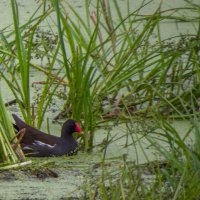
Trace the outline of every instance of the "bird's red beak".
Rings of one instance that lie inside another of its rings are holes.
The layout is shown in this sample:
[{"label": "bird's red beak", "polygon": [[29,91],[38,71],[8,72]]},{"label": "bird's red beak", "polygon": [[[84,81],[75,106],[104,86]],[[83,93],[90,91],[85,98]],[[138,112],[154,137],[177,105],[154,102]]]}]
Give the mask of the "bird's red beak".
[{"label": "bird's red beak", "polygon": [[82,132],[82,130],[79,125],[77,121],[76,124],[75,131],[80,135],[84,134]]}]

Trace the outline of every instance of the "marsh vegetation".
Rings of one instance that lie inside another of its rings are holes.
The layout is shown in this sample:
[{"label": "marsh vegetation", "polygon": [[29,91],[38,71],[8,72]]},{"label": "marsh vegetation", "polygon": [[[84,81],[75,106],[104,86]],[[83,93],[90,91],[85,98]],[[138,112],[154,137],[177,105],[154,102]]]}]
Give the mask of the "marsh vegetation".
[{"label": "marsh vegetation", "polygon": [[[98,153],[100,158],[97,163],[92,163],[93,169],[98,169],[96,174],[91,176],[89,181],[85,181],[82,189],[81,198],[90,199],[198,199],[200,195],[200,170],[200,130],[199,126],[200,70],[200,5],[194,1],[184,1],[187,6],[163,10],[161,2],[152,14],[146,14],[142,11],[153,1],[142,1],[140,7],[134,10],[129,10],[131,1],[126,0],[126,13],[122,11],[117,0],[110,1],[106,0],[84,1],[84,19],[68,1],[50,0],[37,1],[38,8],[26,23],[21,23],[19,19],[18,1],[11,0],[10,4],[12,8],[13,24],[12,30],[2,29],[0,33],[0,53],[1,65],[0,74],[1,82],[5,82],[13,99],[15,99],[18,110],[28,124],[41,128],[43,121],[47,122],[47,129],[49,129],[48,111],[57,112],[54,121],[60,121],[67,118],[72,118],[80,122],[84,130],[84,136],[80,141],[81,152]],[[0,100],[0,157],[3,166],[10,164],[19,163],[20,159],[15,154],[9,142],[14,136],[9,116],[9,106],[6,110],[2,97]],[[163,23],[185,23],[193,26],[193,33],[178,34],[172,37],[163,37],[161,31]],[[108,150],[113,143],[123,140],[123,148],[135,148],[134,156],[127,153],[117,158],[118,162],[115,167],[107,158]],[[160,156],[158,160],[150,160],[146,148],[151,149]],[[97,145],[95,141],[95,134],[101,129],[105,137]],[[180,133],[174,125],[179,120],[188,126]],[[118,137],[112,134],[112,129],[122,125],[123,130]],[[40,81],[32,81],[31,73],[42,74]],[[140,159],[141,151],[146,161],[141,164]],[[54,110],[54,105],[59,101],[59,107]],[[143,146],[144,139],[148,147]],[[38,164],[37,159],[33,165]]]}]

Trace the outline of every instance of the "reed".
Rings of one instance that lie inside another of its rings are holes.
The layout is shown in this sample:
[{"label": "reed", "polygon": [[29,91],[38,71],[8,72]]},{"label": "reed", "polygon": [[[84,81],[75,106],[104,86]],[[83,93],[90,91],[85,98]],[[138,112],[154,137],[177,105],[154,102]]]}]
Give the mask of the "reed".
[{"label": "reed", "polygon": [[9,168],[11,168],[13,164],[17,164],[17,162],[20,166],[20,160],[13,149],[11,145],[11,140],[15,137],[15,133],[13,127],[13,126],[9,118],[5,107],[4,104],[1,93],[0,94],[0,169],[3,169],[4,167]]},{"label": "reed", "polygon": [[[200,162],[199,157],[199,116],[197,111],[195,111],[195,102],[191,99],[190,103],[191,105],[189,110],[180,99],[180,104],[185,107],[185,112],[189,113],[187,117],[179,113],[183,123],[188,123],[189,125],[182,131],[181,136],[174,123],[178,120],[168,119],[162,115],[156,112],[154,114],[154,121],[148,124],[147,121],[136,121],[133,116],[129,115],[130,119],[127,123],[126,133],[128,130],[129,145],[134,146],[136,153],[140,150],[140,157],[143,153],[146,158],[146,163],[142,164],[138,162],[139,158],[132,160],[130,154],[127,160],[126,155],[122,155],[121,159],[111,158],[106,160],[106,154],[108,146],[114,141],[107,137],[107,144],[104,140],[105,145],[104,150],[100,164],[100,173],[84,185],[85,197],[92,199],[98,198],[103,199],[186,199],[197,199],[200,197],[199,186],[199,166]],[[146,155],[146,143],[144,146],[144,138],[149,141],[148,150],[150,147],[159,158],[160,160],[150,161]],[[193,113],[191,115],[190,113],[191,106],[193,109]],[[117,140],[121,140],[121,137],[126,137],[126,135],[122,134],[122,136]],[[170,103],[168,107],[174,108]],[[139,125],[139,129],[135,128]],[[128,127],[133,127],[133,129],[129,128]]]},{"label": "reed", "polygon": [[[113,1],[115,8],[115,16],[120,21],[116,23],[113,19],[109,1],[97,1],[92,13],[88,7],[86,10],[86,23],[80,16],[72,6],[65,2],[61,3],[57,0],[53,0],[52,3],[57,15],[57,24],[61,49],[66,76],[69,82],[68,86],[69,90],[64,110],[68,110],[67,107],[71,107],[71,111],[67,115],[78,120],[83,119],[83,125],[85,129],[85,149],[90,149],[93,144],[93,136],[95,127],[102,115],[104,115],[102,106],[105,99],[114,100],[121,97],[120,92],[124,94],[124,101],[129,101],[130,97],[132,98],[128,107],[135,107],[138,114],[145,114],[151,115],[155,109],[167,114],[166,109],[171,114],[166,102],[163,97],[176,107],[177,105],[177,96],[180,96],[186,100],[189,90],[183,88],[189,82],[195,80],[196,75],[192,74],[188,67],[196,67],[190,63],[193,61],[193,53],[188,57],[189,53],[193,52],[196,47],[190,38],[194,36],[176,37],[180,38],[179,42],[170,44],[171,38],[163,40],[160,34],[160,22],[164,20],[191,21],[198,20],[198,18],[190,19],[186,17],[172,16],[165,14],[174,10],[161,11],[159,6],[153,15],[146,16],[140,14],[142,8],[148,4],[142,3],[140,8],[132,13],[127,9],[128,15],[124,17],[116,0]],[[66,12],[65,7],[69,9],[78,22],[78,26]],[[134,31],[139,21],[143,25],[136,34]],[[158,39],[159,43],[151,43],[154,33]],[[197,11],[197,8],[192,6],[186,9]],[[181,62],[184,57],[188,59],[187,64]],[[198,39],[198,31],[194,38]],[[119,106],[123,107],[123,103],[119,103]],[[90,3],[86,1],[87,7]],[[178,80],[182,80],[181,85]],[[156,89],[153,85],[157,85]]]},{"label": "reed", "polygon": [[[6,48],[1,50],[5,57],[3,60],[4,66],[11,76],[11,81],[5,74],[1,73],[2,77],[5,79],[16,98],[21,111],[25,119],[28,123],[32,123],[32,113],[36,114],[37,121],[36,126],[40,127],[46,110],[60,83],[59,80],[56,86],[52,83],[58,78],[59,72],[52,81],[52,70],[55,65],[60,65],[60,71],[65,70],[68,89],[67,97],[64,110],[68,110],[68,117],[72,117],[79,121],[82,120],[85,131],[85,149],[90,149],[93,145],[93,138],[94,130],[101,116],[112,111],[113,107],[105,112],[103,105],[106,98],[111,106],[113,101],[121,98],[122,92],[124,101],[129,101],[126,107],[134,107],[138,114],[145,114],[151,116],[154,110],[158,110],[166,114],[172,114],[164,98],[179,110],[177,104],[179,95],[183,99],[187,100],[190,89],[183,89],[190,82],[194,82],[193,86],[196,97],[198,94],[195,81],[197,73],[190,73],[197,71],[198,57],[195,50],[199,44],[194,42],[198,40],[198,30],[196,35],[180,37],[179,43],[171,43],[171,38],[162,41],[159,25],[162,20],[176,20],[193,21],[198,19],[194,17],[193,19],[185,17],[167,15],[167,12],[171,12],[174,10],[162,11],[158,8],[152,15],[146,16],[140,14],[143,7],[149,5],[143,2],[140,8],[131,13],[127,6],[127,11],[128,15],[124,16],[121,11],[117,1],[113,1],[116,17],[119,21],[117,22],[113,20],[113,14],[110,8],[109,1],[97,1],[95,7],[86,9],[86,22],[81,18],[74,8],[65,2],[60,2],[56,0],[51,1],[57,17],[57,24],[59,41],[53,54],[49,55],[47,50],[44,55],[49,62],[49,71],[44,70],[39,65],[36,69],[42,69],[47,74],[46,82],[41,95],[41,100],[36,111],[32,111],[33,104],[30,98],[30,66],[35,67],[36,65],[31,63],[33,40],[37,28],[49,15],[53,11],[51,8],[38,17],[32,17],[26,25],[19,26],[17,6],[16,2],[11,0],[15,29],[14,33],[16,40],[15,53],[13,53],[13,42],[9,42],[6,36],[1,34]],[[65,3],[80,25],[75,24],[71,17],[67,16]],[[17,80],[14,73],[19,65],[21,83]],[[159,43],[152,43],[151,40],[154,33],[158,39]],[[143,27],[139,29],[137,33],[133,31],[137,28],[137,23],[143,24]],[[196,12],[198,8],[192,7],[185,8]],[[28,26],[32,26],[25,35],[23,32]],[[23,40],[29,41],[25,50]],[[182,63],[182,58],[188,58],[186,62]],[[51,90],[50,98],[45,98]],[[119,106],[123,107],[123,103],[119,101]],[[85,1],[86,5],[90,5],[89,1]],[[7,61],[8,56],[12,62]],[[40,7],[45,8],[41,3]],[[181,79],[181,84],[177,81]],[[156,83],[157,87],[153,87]],[[54,89],[50,89],[54,85]]]},{"label": "reed", "polygon": [[[121,10],[117,0],[112,1],[116,12],[113,12],[110,7],[111,2],[106,0],[96,1],[92,4],[89,0],[85,1],[86,20],[83,20],[79,13],[66,1],[50,0],[52,8],[45,10],[47,4],[41,4],[35,14],[42,8],[43,12],[37,18],[34,14],[27,24],[19,25],[17,1],[11,0],[14,27],[14,31],[7,35],[0,33],[4,48],[0,49],[3,65],[7,73],[0,72],[12,91],[17,101],[24,118],[29,124],[33,123],[32,114],[36,115],[36,126],[40,127],[46,111],[60,84],[66,79],[67,89],[65,93],[66,97],[63,110],[67,111],[67,116],[82,122],[85,131],[84,138],[84,150],[92,149],[95,128],[104,121],[115,120],[114,118],[102,119],[108,114],[112,113],[117,107],[122,112],[114,116],[118,119],[132,119],[132,115],[156,117],[160,124],[165,124],[164,129],[174,133],[165,135],[169,144],[173,134],[176,136],[175,142],[179,144],[183,149],[187,148],[165,119],[159,119],[157,112],[167,117],[186,118],[191,119],[192,114],[198,106],[199,89],[199,38],[200,28],[199,24],[195,34],[178,36],[163,40],[160,31],[160,23],[165,20],[178,22],[182,21],[199,23],[198,6],[190,3],[188,7],[172,9],[161,11],[160,7],[151,15],[142,15],[142,9],[150,3],[143,1],[138,9],[130,12],[127,0],[127,15],[125,16]],[[38,27],[53,11],[56,16],[56,24],[58,39],[55,49],[51,54],[47,51],[47,46],[43,45],[45,59],[49,61],[47,70],[33,63],[31,59],[33,52],[34,38]],[[30,97],[30,66],[45,73],[46,79],[37,106]],[[175,15],[170,13],[178,13],[177,10],[189,10],[194,12],[194,17]],[[19,69],[20,81],[16,79],[17,69]],[[61,68],[53,75],[54,66]],[[65,70],[65,75],[60,78],[61,70]],[[9,41],[9,37],[14,35],[15,41]],[[109,105],[107,111],[104,105],[105,101]],[[157,42],[152,42],[152,37],[156,37]],[[196,113],[195,125],[198,120],[198,113]],[[30,108],[37,107],[33,112]],[[26,48],[24,40],[28,41]],[[191,108],[191,98],[193,103]],[[120,190],[124,190],[122,185]]]},{"label": "reed", "polygon": [[[66,97],[63,110],[68,112],[66,116],[81,121],[85,133],[83,143],[85,151],[90,150],[94,147],[93,141],[95,129],[110,120],[115,121],[119,120],[127,122],[127,134],[121,137],[131,137],[132,144],[137,151],[136,142],[140,147],[150,166],[138,165],[139,158],[137,154],[137,162],[131,164],[124,158],[122,166],[117,169],[117,175],[107,169],[105,160],[108,147],[113,140],[108,135],[102,158],[101,166],[102,172],[95,182],[95,192],[86,189],[91,200],[97,196],[102,199],[179,199],[183,197],[187,199],[194,199],[199,197],[199,168],[200,140],[198,104],[199,95],[199,45],[200,35],[199,6],[188,1],[188,6],[184,8],[179,8],[162,11],[160,6],[151,16],[142,14],[143,8],[151,2],[142,1],[140,8],[134,11],[130,11],[127,0],[127,16],[124,15],[117,0],[112,0],[116,12],[110,9],[111,1],[101,0],[93,2],[85,0],[85,10],[86,20],[66,1],[50,0],[51,8],[46,10],[46,1],[38,7],[38,9],[26,24],[20,26],[18,14],[17,1],[11,0],[14,27],[14,31],[6,35],[1,32],[2,47],[0,51],[4,71],[0,71],[1,77],[5,80],[17,101],[24,118],[29,124],[33,124],[32,113],[37,116],[35,126],[40,127],[48,107],[58,88],[64,80],[68,90],[64,91]],[[41,45],[44,51],[44,57],[48,62],[48,68],[37,65],[31,60],[33,53],[34,39],[37,29],[52,12],[56,15],[56,29],[58,40],[53,51],[49,53],[47,44],[43,43]],[[17,163],[17,159],[8,141],[14,136],[8,117],[3,117],[6,112],[0,97],[0,119],[2,123],[0,127],[1,146],[0,144],[1,160],[10,163]],[[178,35],[173,38],[162,39],[160,23],[166,20],[173,22],[188,22],[197,24],[196,32],[191,35]],[[46,76],[45,84],[42,89],[36,106],[30,96],[30,67],[43,72]],[[150,117],[155,121],[156,126],[135,134],[136,140],[133,136],[130,126],[134,126],[134,121],[136,116]],[[146,138],[154,148],[164,159],[163,163],[157,162],[150,163],[142,145],[141,138]],[[178,119],[190,121],[190,127],[185,131],[183,139],[169,120]],[[146,183],[143,178],[142,167],[153,172],[151,182]],[[194,131],[194,143],[191,148],[186,144],[186,140]],[[189,10],[193,12],[194,16],[178,15],[179,11]],[[41,7],[43,11],[39,16],[35,16]],[[60,69],[56,73],[52,73],[55,66]],[[15,77],[19,68],[20,80]],[[166,148],[161,145],[160,140],[167,146]],[[24,40],[28,41],[25,48]],[[14,36],[16,40],[9,40]],[[60,74],[64,70],[64,77]],[[105,103],[109,104],[106,110]],[[32,111],[33,106],[37,107]],[[115,114],[116,109],[120,110]]]},{"label": "reed", "polygon": [[[197,149],[196,150],[197,143],[199,147],[199,139],[198,141],[199,136],[198,131],[199,127],[197,128],[194,124],[198,123],[199,120],[195,119],[192,116],[190,122],[190,126],[185,132],[182,139],[179,134],[173,126],[173,125],[165,120],[164,121],[160,115],[159,117],[159,121],[158,129],[161,131],[156,131],[155,134],[158,133],[155,137],[149,136],[148,137],[152,144],[168,163],[169,167],[163,174],[165,180],[171,185],[172,189],[172,194],[174,199],[179,199],[183,193],[184,195],[184,199],[191,199],[199,197],[200,193],[198,188],[199,182],[198,178],[199,170],[199,153]],[[193,129],[195,132],[195,139],[193,144],[188,145],[186,141],[188,137],[192,137]],[[165,147],[158,142],[158,136],[161,141],[163,139],[168,145]]]},{"label": "reed", "polygon": [[[41,52],[42,47],[46,53],[45,52],[45,57],[49,62],[49,67],[47,71],[42,67],[32,63],[32,59],[37,52],[35,52],[35,39],[38,29],[40,25],[52,11],[51,8],[44,10],[41,15],[37,13],[46,7],[43,3],[38,6],[38,8],[30,18],[26,24],[20,25],[18,14],[18,10],[17,1],[11,0],[12,11],[14,24],[14,31],[12,31],[6,35],[2,32],[1,37],[5,48],[0,50],[3,55],[2,58],[3,69],[0,73],[2,78],[5,80],[13,94],[13,98],[15,98],[25,121],[29,124],[34,124],[40,129],[44,116],[46,110],[51,101],[52,97],[60,83],[63,79],[58,79],[58,75],[61,70],[59,70],[57,74],[53,74],[52,70],[55,63],[55,59],[58,53],[58,47],[55,47],[55,51],[50,55],[51,51],[45,51],[46,47],[44,43],[39,44],[40,52]],[[30,94],[32,90],[30,83],[30,69],[31,67],[36,69],[46,74],[46,83],[42,89],[38,100],[39,104],[35,106],[34,99],[31,99]],[[16,38],[13,41],[13,35]],[[18,70],[20,75],[18,77]]]}]

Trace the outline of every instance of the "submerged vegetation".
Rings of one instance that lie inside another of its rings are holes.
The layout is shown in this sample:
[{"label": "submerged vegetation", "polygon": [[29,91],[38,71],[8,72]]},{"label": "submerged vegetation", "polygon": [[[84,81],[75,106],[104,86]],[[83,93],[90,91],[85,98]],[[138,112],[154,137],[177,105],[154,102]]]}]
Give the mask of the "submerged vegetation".
[{"label": "submerged vegetation", "polygon": [[[150,181],[146,182],[141,169],[147,167],[129,161],[124,158],[123,165],[118,171],[116,176],[107,170],[105,156],[107,147],[113,142],[108,135],[104,150],[101,166],[102,174],[97,178],[94,190],[84,187],[87,198],[92,199],[98,198],[103,199],[198,199],[200,195],[200,183],[199,179],[200,159],[199,97],[200,49],[200,6],[192,1],[185,1],[188,5],[187,7],[162,10],[162,4],[151,14],[143,14],[143,9],[152,2],[143,1],[137,10],[129,10],[129,0],[127,0],[127,10],[125,15],[121,10],[118,1],[99,0],[93,1],[85,0],[85,19],[66,1],[53,0],[43,1],[35,12],[25,24],[20,24],[17,0],[11,0],[13,19],[14,31],[7,32],[1,31],[0,50],[1,65],[0,76],[8,85],[26,122],[39,128],[46,117],[45,113],[54,100],[61,99],[63,106],[57,118],[73,118],[81,122],[84,129],[84,137],[82,141],[82,146],[85,151],[91,150],[94,146],[94,135],[97,128],[104,126],[110,121],[117,124],[122,122],[126,124],[127,133],[121,137],[130,137],[132,141],[130,145],[135,145],[144,137],[158,153],[162,155],[163,161],[149,162],[148,169],[152,176]],[[190,23],[194,24],[194,32],[190,34],[182,34],[167,38],[161,35],[161,23],[180,23],[178,22]],[[45,81],[38,82],[40,90],[34,98],[31,94],[31,84],[38,84],[30,81],[31,71],[36,71],[44,74]],[[181,138],[171,123],[174,119],[187,120],[190,125]],[[10,130],[0,128],[0,142],[8,146],[6,151],[12,151],[7,140],[11,140]],[[153,120],[152,126],[147,126],[138,133],[133,132],[135,120],[143,122],[149,118]],[[188,145],[187,141],[194,133],[194,142]],[[6,132],[7,139],[3,140],[2,132]],[[4,109],[2,100],[0,97],[0,108]],[[4,119],[0,114],[0,120],[3,127]],[[2,145],[0,150],[2,154],[1,159],[4,155]],[[191,11],[192,16],[183,14]],[[15,154],[11,154],[15,157],[10,159],[16,162]],[[114,10],[109,8],[111,3]],[[91,188],[92,182],[87,186]],[[45,31],[40,27],[45,26]],[[53,20],[50,26],[49,20]]]}]

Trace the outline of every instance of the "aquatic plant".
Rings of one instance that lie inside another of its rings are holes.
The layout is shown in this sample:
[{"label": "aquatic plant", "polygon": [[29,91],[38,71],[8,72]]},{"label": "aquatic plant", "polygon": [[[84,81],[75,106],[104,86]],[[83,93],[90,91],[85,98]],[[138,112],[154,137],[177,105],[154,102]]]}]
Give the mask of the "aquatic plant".
[{"label": "aquatic plant", "polygon": [[[42,14],[36,16],[41,8],[46,6],[42,3],[31,17],[26,24],[20,25],[18,13],[18,9],[17,2],[14,0],[11,1],[14,26],[14,31],[8,32],[10,33],[6,35],[1,31],[2,47],[0,50],[2,57],[2,65],[3,69],[0,71],[1,77],[5,80],[13,94],[13,98],[15,98],[18,105],[25,121],[30,124],[34,124],[39,128],[43,120],[47,108],[51,101],[52,97],[60,83],[62,79],[57,78],[61,70],[54,74],[52,72],[53,68],[58,52],[58,47],[55,47],[55,51],[51,54],[51,51],[45,51],[45,57],[49,62],[49,66],[47,70],[40,66],[36,64],[32,63],[32,58],[37,55],[38,52],[36,52],[34,47],[36,46],[35,41],[38,34],[38,27],[52,11],[50,9],[44,10]],[[45,84],[37,100],[37,108],[34,101],[30,96],[31,91],[30,78],[30,68],[33,67],[47,75],[46,76]],[[42,46],[44,50],[46,47],[44,43],[40,44],[38,47],[41,53]],[[16,39],[12,40],[13,35]],[[21,77],[17,76],[19,71],[20,76]]]},{"label": "aquatic plant", "polygon": [[0,169],[9,169],[14,167],[18,167],[23,165],[30,164],[30,161],[25,161],[25,158],[20,147],[13,128],[13,125],[10,120],[3,101],[1,93],[0,94]]},{"label": "aquatic plant", "polygon": [[[199,29],[196,34],[177,36],[174,38],[162,39],[160,32],[160,22],[166,20],[172,21],[198,22],[198,6],[191,5],[185,8],[179,8],[180,10],[190,10],[196,14],[192,17],[170,14],[178,9],[161,10],[161,4],[152,15],[142,15],[143,7],[148,6],[149,2],[143,1],[137,10],[130,11],[129,6],[129,1],[127,1],[127,16],[122,12],[117,1],[112,1],[116,12],[110,11],[110,1],[97,1],[93,4],[89,1],[85,0],[86,21],[82,19],[78,12],[69,4],[65,1],[61,2],[54,0],[50,1],[53,8],[46,10],[46,0],[38,8],[26,25],[19,26],[16,1],[12,0],[11,3],[14,17],[15,31],[10,34],[15,36],[17,43],[8,41],[9,36],[2,34],[5,49],[1,49],[3,65],[11,77],[11,79],[1,71],[1,75],[6,81],[16,98],[21,111],[25,119],[29,123],[34,123],[30,115],[36,115],[36,126],[40,127],[46,110],[57,90],[58,86],[62,83],[64,78],[68,79],[63,83],[68,87],[64,95],[66,97],[63,109],[67,116],[82,122],[85,130],[85,135],[84,144],[85,150],[91,149],[93,145],[93,141],[94,131],[97,124],[102,122],[102,119],[111,120],[115,117],[125,119],[129,119],[128,113],[140,115],[152,116],[155,111],[168,115],[176,114],[183,110],[179,102],[180,97],[186,102],[190,96],[188,94],[192,91],[194,97],[198,97],[198,64],[198,51]],[[47,51],[48,47],[41,43],[44,48],[44,55],[42,55],[48,62],[49,67],[45,69],[41,66],[32,63],[31,56],[41,49],[34,42],[34,38],[37,32],[39,26],[54,10],[57,18],[56,24],[58,37],[57,44],[51,54]],[[47,74],[45,83],[37,104],[33,103],[30,97],[30,66]],[[19,66],[21,82],[17,80],[15,75],[17,66]],[[60,68],[57,74],[53,75],[52,71],[55,66]],[[58,77],[61,70],[65,70],[65,77]],[[43,13],[36,17],[35,14],[43,7]],[[114,14],[117,20],[112,19]],[[24,41],[26,41],[26,49],[24,46]],[[36,106],[36,110],[31,108]]]},{"label": "aquatic plant", "polygon": [[18,159],[13,150],[9,141],[10,140],[14,137],[15,134],[11,123],[9,119],[5,108],[4,105],[1,94],[0,97],[0,109],[1,113],[0,116],[1,121],[0,132],[0,144],[1,142],[0,149],[0,153],[1,159],[0,157],[1,162],[15,163],[19,160]]},{"label": "aquatic plant", "polygon": [[[189,119],[183,115],[181,116],[186,120],[178,122],[180,126],[183,123],[188,123],[187,127],[182,129],[182,133],[176,129],[178,129],[174,124],[178,120],[168,119],[157,113],[154,116],[154,122],[151,118],[149,125],[146,118],[145,121],[137,121],[130,116],[130,121],[126,123],[130,127],[123,131],[128,132],[128,147],[133,146],[135,151],[129,151],[133,154],[124,154],[120,157],[116,159],[116,157],[107,159],[107,150],[113,141],[111,137],[108,136],[104,144],[102,159],[98,164],[99,168],[98,174],[85,182],[83,188],[85,192],[85,198],[92,199],[98,198],[103,199],[186,199],[197,199],[200,197],[199,174],[200,174],[199,167],[200,163],[199,150],[199,119],[198,112],[194,111],[192,116],[191,114]],[[153,151],[158,160],[149,161],[149,153],[146,151]],[[126,137],[126,134],[120,134],[119,140]],[[146,162],[144,160],[140,157],[146,157]],[[137,151],[140,151],[139,158],[137,154]],[[190,112],[185,106],[185,111]],[[189,103],[194,104],[193,100]],[[135,128],[139,125],[139,129]]]},{"label": "aquatic plant", "polygon": [[[51,0],[53,6],[57,14],[57,21],[59,40],[63,58],[61,64],[65,70],[69,89],[65,106],[63,109],[71,116],[78,120],[83,119],[85,130],[85,149],[90,149],[93,145],[93,139],[94,129],[99,120],[103,117],[113,113],[116,108],[123,111],[125,110],[123,101],[129,102],[125,105],[132,110],[134,114],[140,114],[151,115],[156,110],[165,114],[172,114],[164,98],[178,109],[182,109],[177,103],[177,96],[180,96],[187,101],[188,93],[192,88],[196,91],[194,96],[197,96],[196,74],[190,72],[196,70],[198,57],[194,50],[199,46],[194,41],[198,40],[198,32],[191,36],[177,36],[177,42],[173,42],[171,38],[163,40],[160,34],[160,22],[164,20],[189,21],[199,20],[197,16],[192,19],[185,17],[166,15],[173,10],[161,11],[160,7],[152,14],[147,16],[141,14],[142,8],[148,5],[143,2],[140,8],[132,12],[127,7],[127,15],[123,16],[117,1],[113,1],[115,9],[115,18],[119,19],[119,22],[114,21],[110,10],[109,1],[97,1],[91,13],[89,8],[90,4],[89,1],[85,1],[86,13],[86,21],[83,20],[74,8],[65,2],[60,3],[56,0]],[[73,20],[66,12],[67,7],[73,15]],[[104,101],[111,107],[106,111],[104,106]],[[197,12],[197,8],[192,6],[187,9]],[[154,36],[158,41],[154,43],[150,42]],[[188,87],[189,82],[194,82],[189,89]],[[74,22],[74,18],[78,21],[78,25]],[[142,26],[136,29],[140,22]],[[183,58],[188,60],[183,63]],[[118,101],[115,106],[112,104]],[[117,117],[121,115],[117,112]],[[121,112],[122,116],[124,112]]]},{"label": "aquatic plant", "polygon": [[[67,89],[63,91],[64,103],[63,110],[68,117],[81,121],[85,131],[83,144],[86,151],[93,148],[93,139],[96,128],[112,119],[117,124],[119,120],[127,122],[127,133],[121,137],[131,137],[132,145],[139,144],[145,155],[145,149],[140,142],[140,138],[146,138],[159,154],[164,158],[162,162],[149,162],[148,156],[144,155],[147,160],[147,170],[151,171],[152,179],[147,184],[143,178],[142,166],[138,164],[139,157],[131,165],[124,157],[124,162],[116,176],[106,169],[105,161],[107,148],[112,141],[108,134],[102,158],[102,173],[95,182],[94,192],[86,189],[91,200],[98,196],[103,199],[139,199],[143,198],[154,199],[159,198],[184,199],[194,199],[199,197],[200,186],[199,181],[199,161],[200,147],[199,115],[199,56],[200,27],[199,16],[199,6],[187,0],[188,6],[184,8],[178,8],[161,11],[161,4],[152,15],[145,15],[141,12],[150,2],[142,1],[141,5],[137,10],[131,11],[128,5],[130,1],[127,0],[127,14],[125,15],[121,10],[117,0],[110,1],[100,0],[94,2],[85,0],[85,10],[86,20],[66,1],[51,0],[50,10],[46,10],[46,1],[41,4],[38,9],[27,23],[23,25],[19,25],[17,1],[11,0],[14,25],[14,31],[7,35],[1,33],[2,46],[1,51],[2,69],[0,73],[9,86],[16,99],[24,118],[29,124],[33,124],[32,115],[36,115],[36,126],[40,127],[47,109],[52,99],[56,94],[59,85],[64,84]],[[41,41],[39,45],[34,42],[39,26],[52,13],[56,14],[56,40],[52,53],[48,51],[49,46]],[[178,35],[172,38],[162,39],[160,23],[166,20],[173,22],[186,22],[195,23],[195,33],[191,35]],[[30,67],[43,72],[46,76],[46,81],[36,103],[30,96]],[[156,126],[150,129],[135,133],[128,127],[134,123],[136,116],[142,116],[140,123],[144,124],[145,117],[151,117],[155,122]],[[182,139],[168,118],[188,120],[191,125]],[[31,59],[32,55],[41,52],[41,46],[43,50],[42,58],[47,60],[48,64],[46,68],[33,63]],[[6,148],[13,153],[6,138],[1,147],[2,159],[10,159],[10,162],[17,162],[16,156],[9,158]],[[193,130],[195,134],[194,144],[186,146],[186,139],[191,135]],[[191,10],[194,16],[180,15],[178,11],[186,11]],[[36,17],[35,15],[39,9],[43,7],[43,13]],[[60,69],[54,75],[53,70],[55,66]],[[110,8],[111,2],[114,6],[114,12]],[[6,132],[1,126],[0,133]],[[20,80],[16,78],[19,70]],[[14,34],[15,40],[9,40]],[[160,139],[167,147],[160,144]],[[64,70],[64,76],[60,75]],[[1,133],[1,138],[5,137]]]},{"label": "aquatic plant", "polygon": [[[27,23],[21,26],[19,24],[17,2],[13,0],[11,2],[12,7],[15,31],[8,35],[0,34],[4,42],[4,47],[1,51],[3,55],[2,60],[5,69],[7,70],[8,74],[1,71],[1,75],[6,81],[13,93],[16,99],[25,120],[29,123],[34,123],[34,118],[36,117],[35,125],[39,128],[43,120],[45,112],[63,79],[66,78],[67,93],[65,103],[63,110],[67,113],[67,117],[72,117],[79,121],[82,120],[85,130],[85,137],[84,141],[85,149],[90,149],[93,145],[93,140],[94,130],[97,124],[103,117],[112,119],[112,117],[119,116],[123,118],[127,110],[122,102],[126,102],[126,107],[135,114],[139,114],[152,115],[153,111],[157,110],[167,115],[172,113],[163,97],[174,106],[178,110],[183,110],[178,103],[177,97],[182,97],[186,102],[191,89],[196,98],[198,95],[198,84],[196,81],[197,73],[191,73],[191,71],[198,72],[198,54],[196,50],[198,47],[198,30],[196,35],[188,36],[178,36],[175,43],[171,38],[163,40],[160,34],[160,22],[164,20],[188,21],[192,22],[198,18],[193,17],[192,19],[182,16],[168,15],[167,12],[171,13],[174,10],[161,11],[160,7],[151,15],[146,16],[141,14],[143,7],[148,6],[148,3],[142,3],[140,8],[131,12],[127,5],[127,16],[123,15],[117,1],[113,1],[115,9],[115,17],[119,20],[113,20],[112,12],[108,1],[97,1],[95,6],[91,7],[89,1],[85,1],[86,15],[86,22],[81,18],[74,8],[66,2],[60,2],[56,0],[52,0],[51,2],[57,16],[58,40],[51,54],[47,51],[47,47],[45,43],[35,44],[34,39],[38,34],[39,25],[53,12],[53,9],[45,10],[46,6],[46,2],[40,5],[37,10]],[[34,103],[30,96],[30,66],[45,73],[47,76],[38,100],[38,104]],[[41,49],[44,49],[42,59],[47,59],[49,67],[45,69],[41,66],[34,64],[31,59],[34,54],[38,55],[37,51],[41,53]],[[60,68],[57,73],[53,75],[52,71],[55,65]],[[9,37],[14,34],[16,43],[8,41]],[[65,77],[60,78],[58,77],[63,68],[65,71]],[[18,67],[20,74],[20,81],[17,80],[16,71]],[[36,17],[37,12],[43,7],[43,13]],[[187,9],[197,12],[197,8],[192,6]],[[151,41],[154,36],[159,41],[152,43]],[[73,19],[66,12],[66,8],[68,8]],[[74,23],[74,18],[80,23]],[[108,105],[106,110],[104,103]],[[141,27],[137,28],[139,22]],[[9,73],[11,79],[7,78]]]}]

